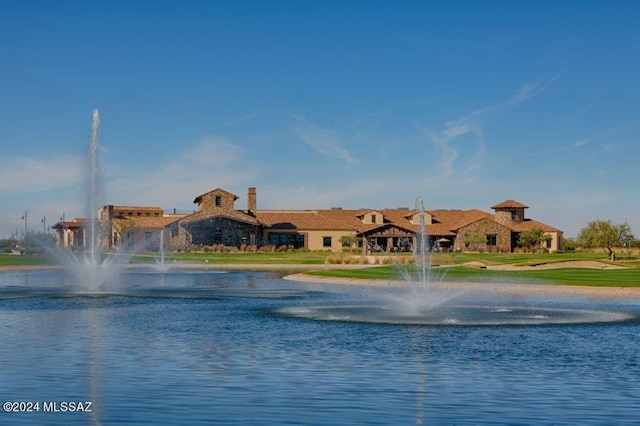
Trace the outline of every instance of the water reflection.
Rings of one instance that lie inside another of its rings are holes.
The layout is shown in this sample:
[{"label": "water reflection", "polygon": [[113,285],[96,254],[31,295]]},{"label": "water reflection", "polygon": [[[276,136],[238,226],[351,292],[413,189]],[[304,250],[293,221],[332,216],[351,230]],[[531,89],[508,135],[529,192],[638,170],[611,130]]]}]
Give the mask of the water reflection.
[{"label": "water reflection", "polygon": [[[245,272],[164,274],[164,278],[151,273],[125,273],[131,286],[113,294],[69,294],[57,289],[57,271],[38,271],[31,273],[0,273],[0,359],[4,360],[0,378],[4,394],[16,400],[93,400],[93,413],[57,413],[54,422],[69,424],[111,424],[127,422],[135,424],[206,424],[343,423],[414,424],[488,423],[500,418],[503,423],[537,424],[542,423],[572,424],[577,418],[586,423],[633,423],[640,415],[636,397],[640,384],[637,321],[600,324],[480,326],[398,325],[343,321],[319,321],[282,315],[281,310],[344,306],[366,307],[384,298],[360,288],[336,289],[281,280],[276,274]],[[632,303],[583,301],[567,301],[567,309],[639,313]],[[2,414],[14,424],[48,424],[52,418],[40,412],[27,415]],[[493,307],[497,316],[514,311],[511,302]],[[547,308],[557,308],[558,301],[548,301]]]}]

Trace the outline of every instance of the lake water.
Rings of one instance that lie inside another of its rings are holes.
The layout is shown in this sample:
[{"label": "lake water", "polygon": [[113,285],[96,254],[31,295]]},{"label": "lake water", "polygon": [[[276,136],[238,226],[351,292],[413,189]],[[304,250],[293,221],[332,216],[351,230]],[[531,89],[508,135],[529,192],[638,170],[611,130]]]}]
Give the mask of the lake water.
[{"label": "lake water", "polygon": [[[27,413],[1,412],[0,424],[328,424],[637,424],[640,417],[640,355],[639,322],[634,319],[610,323],[486,326],[374,324],[363,322],[312,320],[285,314],[307,307],[382,303],[385,291],[359,287],[333,287],[287,281],[275,273],[242,272],[126,273],[122,289],[106,295],[81,295],[64,292],[62,273],[50,271],[0,272],[0,394],[3,401],[39,402],[39,411]],[[639,314],[638,300],[546,300],[499,301],[504,307],[514,303],[563,306]],[[91,401],[90,412],[60,412],[61,403]]]}]

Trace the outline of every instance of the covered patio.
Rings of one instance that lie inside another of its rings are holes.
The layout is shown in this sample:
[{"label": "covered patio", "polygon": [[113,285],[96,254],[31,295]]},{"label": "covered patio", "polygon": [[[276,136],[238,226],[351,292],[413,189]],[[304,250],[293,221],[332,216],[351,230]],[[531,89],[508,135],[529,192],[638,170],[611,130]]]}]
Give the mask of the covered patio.
[{"label": "covered patio", "polygon": [[358,234],[358,237],[362,238],[362,250],[364,255],[375,252],[411,252],[415,241],[415,234],[414,230],[405,228],[393,223],[388,223],[381,226],[364,231]]}]

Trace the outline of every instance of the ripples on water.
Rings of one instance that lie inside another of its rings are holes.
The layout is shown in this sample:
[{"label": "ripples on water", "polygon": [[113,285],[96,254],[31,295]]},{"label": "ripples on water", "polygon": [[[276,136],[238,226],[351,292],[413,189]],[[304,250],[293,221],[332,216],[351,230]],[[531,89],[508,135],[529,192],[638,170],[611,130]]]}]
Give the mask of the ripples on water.
[{"label": "ripples on water", "polygon": [[[352,423],[387,424],[633,424],[640,416],[637,402],[640,392],[638,325],[636,321],[604,324],[485,326],[428,326],[375,324],[343,321],[317,321],[282,315],[282,308],[303,310],[321,306],[370,304],[380,296],[361,297],[366,288],[335,292],[285,281],[271,273],[244,273],[126,274],[127,285],[108,294],[70,294],[60,288],[64,279],[58,272],[0,273],[0,387],[3,400],[32,401],[92,400],[93,413],[0,413],[1,424],[191,424],[219,422],[226,424],[329,424]],[[632,303],[608,303],[606,311],[637,311]],[[593,304],[573,302],[572,308],[601,309]],[[506,314],[511,308],[505,305],[493,308]]]}]

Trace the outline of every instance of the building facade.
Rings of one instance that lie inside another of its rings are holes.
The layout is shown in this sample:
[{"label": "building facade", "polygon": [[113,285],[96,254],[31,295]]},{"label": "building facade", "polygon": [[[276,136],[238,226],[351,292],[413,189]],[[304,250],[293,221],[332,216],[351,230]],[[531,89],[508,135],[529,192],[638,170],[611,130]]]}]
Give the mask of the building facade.
[{"label": "building facade", "polygon": [[[256,187],[249,187],[247,193],[246,209],[237,209],[236,202],[240,197],[220,188],[198,195],[193,201],[198,207],[193,213],[184,215],[167,215],[159,207],[102,206],[98,217],[108,236],[104,244],[109,247],[133,246],[156,250],[161,242],[166,250],[192,250],[208,246],[245,247],[260,247],[266,245],[299,249],[341,251],[345,248],[360,248],[363,253],[380,252],[411,251],[417,236],[421,234],[421,218],[431,249],[445,251],[489,251],[512,252],[517,246],[520,233],[540,228],[547,238],[544,248],[551,252],[561,250],[562,230],[525,217],[527,206],[514,200],[506,200],[491,207],[495,212],[489,213],[477,209],[465,210],[427,210],[423,212],[406,208],[392,209],[345,209],[337,208],[322,210],[258,210]],[[81,233],[73,222],[53,225],[60,234],[60,242],[79,241]],[[74,238],[68,236],[73,228]]]}]

